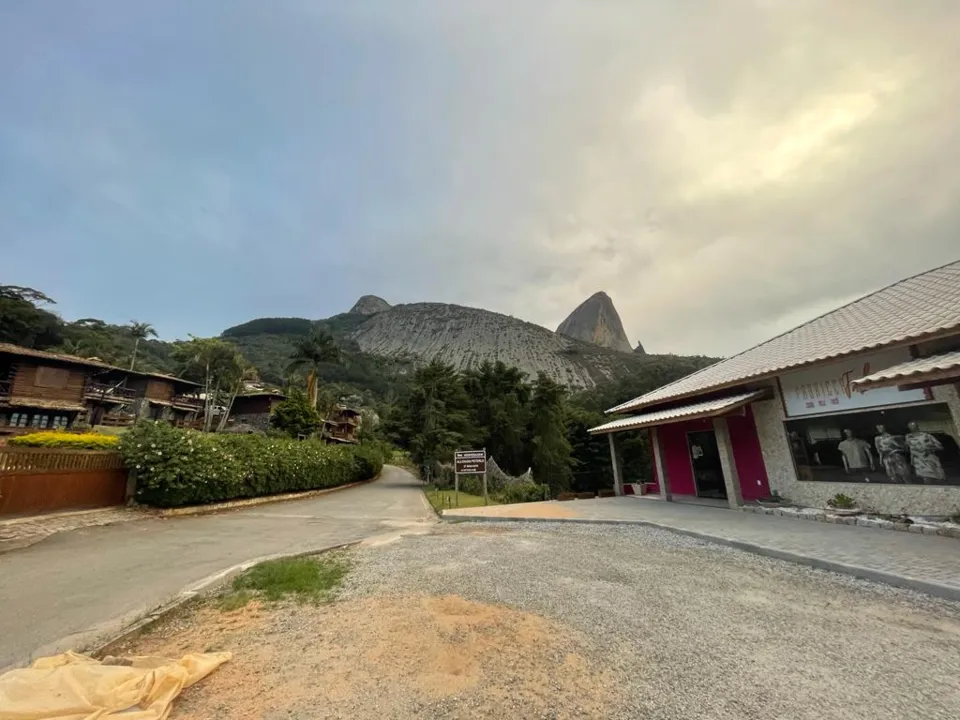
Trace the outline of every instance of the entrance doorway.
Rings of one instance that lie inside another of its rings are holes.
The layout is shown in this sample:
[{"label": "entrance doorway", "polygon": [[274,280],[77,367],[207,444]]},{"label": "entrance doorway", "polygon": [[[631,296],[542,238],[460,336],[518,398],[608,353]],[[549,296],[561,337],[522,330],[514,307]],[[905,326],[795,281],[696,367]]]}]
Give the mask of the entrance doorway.
[{"label": "entrance doorway", "polygon": [[693,472],[697,496],[703,498],[727,499],[727,495],[718,445],[715,433],[711,431],[702,431],[687,433],[688,446]]}]

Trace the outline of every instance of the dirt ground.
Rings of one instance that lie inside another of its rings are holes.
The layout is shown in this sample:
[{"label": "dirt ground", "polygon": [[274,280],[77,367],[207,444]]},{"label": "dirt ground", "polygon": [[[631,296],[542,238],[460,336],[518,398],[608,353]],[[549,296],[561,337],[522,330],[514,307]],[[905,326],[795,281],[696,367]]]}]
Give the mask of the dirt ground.
[{"label": "dirt ground", "polygon": [[207,720],[211,718],[388,718],[419,717],[428,706],[432,715],[459,717],[600,717],[615,693],[602,672],[580,654],[577,634],[532,614],[448,595],[361,599],[317,606],[288,603],[265,605],[255,601],[240,610],[223,613],[211,599],[153,628],[150,632],[111,650],[112,654],[178,657],[189,652],[230,649],[234,659],[201,683],[186,691],[176,703],[171,718],[182,720]]}]

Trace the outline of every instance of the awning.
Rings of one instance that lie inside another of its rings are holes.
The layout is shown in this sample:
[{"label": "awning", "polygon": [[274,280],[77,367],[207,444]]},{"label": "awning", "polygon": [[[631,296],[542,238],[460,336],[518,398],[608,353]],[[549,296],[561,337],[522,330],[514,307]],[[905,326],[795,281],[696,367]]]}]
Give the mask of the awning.
[{"label": "awning", "polygon": [[593,428],[587,431],[591,434],[611,433],[689,420],[720,416],[745,405],[764,396],[767,391],[759,390],[718,399],[618,419]]},{"label": "awning", "polygon": [[864,392],[874,388],[925,385],[953,382],[960,378],[960,349],[924,358],[916,358],[852,381],[851,386],[859,391]]},{"label": "awning", "polygon": [[5,404],[11,407],[18,407],[75,412],[82,411],[86,409],[84,405],[73,402],[51,399],[14,396],[8,398]]}]

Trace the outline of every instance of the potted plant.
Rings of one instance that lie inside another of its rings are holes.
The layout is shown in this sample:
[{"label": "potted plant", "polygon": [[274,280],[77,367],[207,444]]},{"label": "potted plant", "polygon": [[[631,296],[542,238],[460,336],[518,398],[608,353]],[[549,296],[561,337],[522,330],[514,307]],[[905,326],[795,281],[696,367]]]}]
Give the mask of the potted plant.
[{"label": "potted plant", "polygon": [[776,490],[774,490],[767,496],[759,498],[755,501],[761,506],[767,508],[771,508],[782,507],[786,502],[782,495]]},{"label": "potted plant", "polygon": [[837,493],[836,495],[827,500],[827,509],[834,514],[839,515],[847,516],[859,514],[861,510],[857,505],[855,500],[851,497],[842,493]]}]

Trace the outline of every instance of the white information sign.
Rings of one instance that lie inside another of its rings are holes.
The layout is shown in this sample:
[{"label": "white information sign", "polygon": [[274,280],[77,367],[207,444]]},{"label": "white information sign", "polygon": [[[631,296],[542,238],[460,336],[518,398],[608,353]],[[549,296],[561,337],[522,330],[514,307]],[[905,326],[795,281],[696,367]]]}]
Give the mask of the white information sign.
[{"label": "white information sign", "polygon": [[917,402],[927,399],[924,389],[901,391],[894,387],[873,389],[861,392],[850,386],[853,381],[910,359],[909,351],[906,347],[856,357],[787,374],[780,377],[780,383],[787,415],[793,417],[871,408],[881,406]]}]

